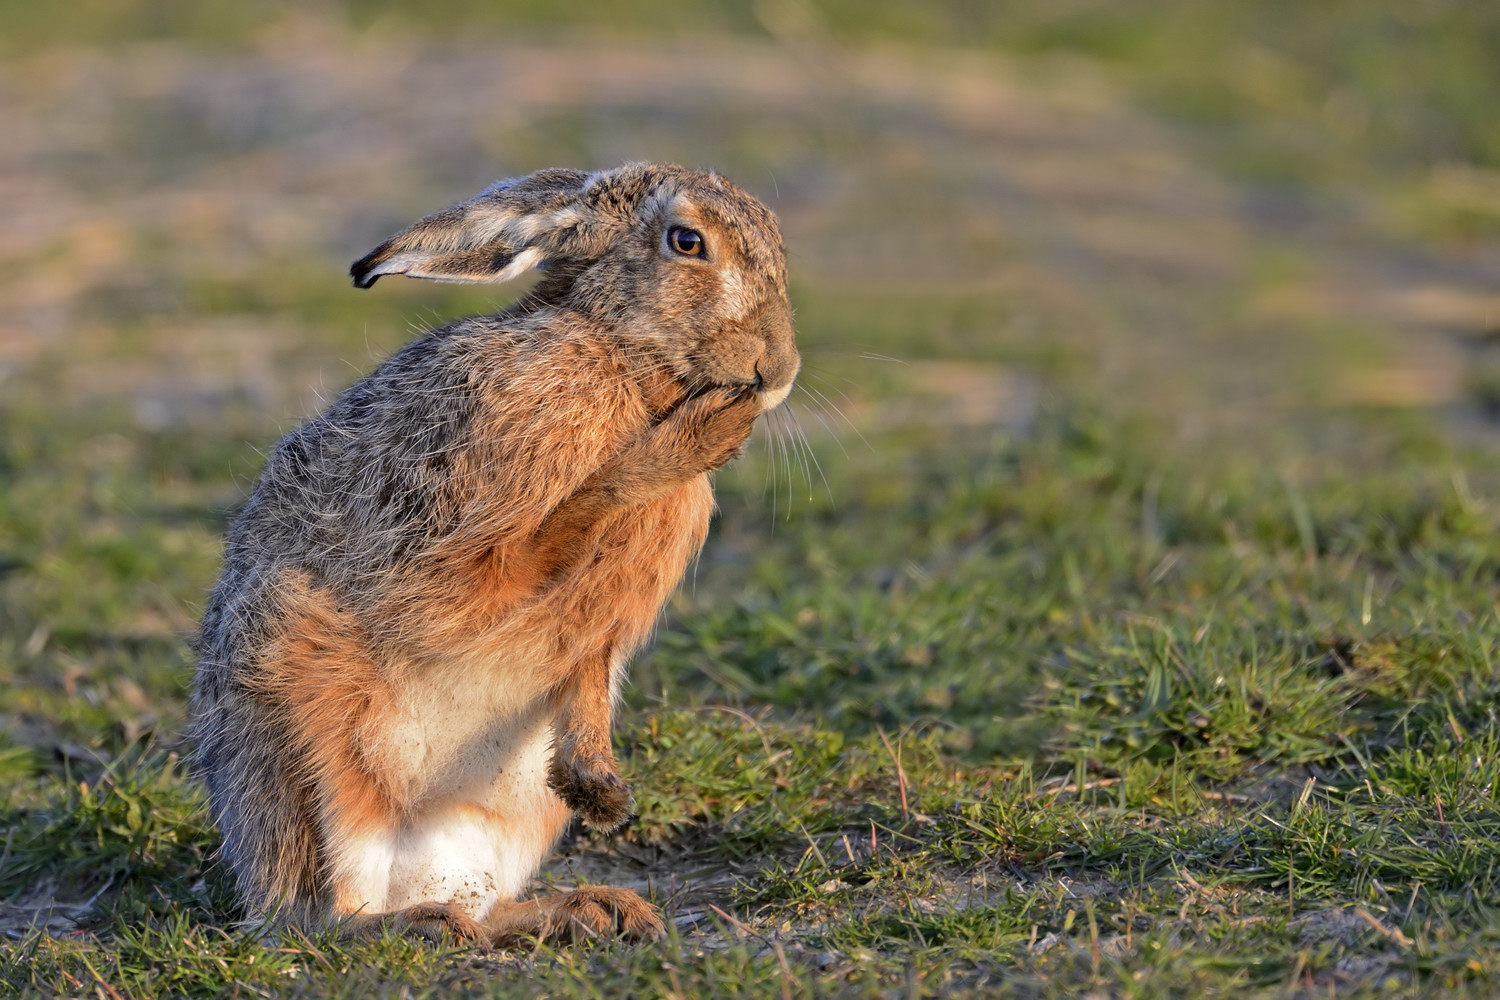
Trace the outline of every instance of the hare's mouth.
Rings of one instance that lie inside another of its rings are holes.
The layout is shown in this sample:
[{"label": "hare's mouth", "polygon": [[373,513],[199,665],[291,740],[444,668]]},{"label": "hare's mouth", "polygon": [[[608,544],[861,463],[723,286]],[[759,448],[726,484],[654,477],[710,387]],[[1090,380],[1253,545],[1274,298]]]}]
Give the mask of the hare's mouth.
[{"label": "hare's mouth", "polygon": [[774,388],[769,387],[758,370],[754,379],[712,383],[708,382],[699,383],[689,390],[684,402],[711,391],[722,390],[736,390],[738,397],[753,396],[757,398],[761,412],[772,410],[782,404],[790,393],[793,384],[790,380],[780,387]]},{"label": "hare's mouth", "polygon": [[689,388],[686,399],[692,399],[712,391],[725,389],[738,390],[745,392],[763,392],[763,381],[758,373],[753,380],[745,381],[736,380],[720,382],[702,381],[696,382]]}]

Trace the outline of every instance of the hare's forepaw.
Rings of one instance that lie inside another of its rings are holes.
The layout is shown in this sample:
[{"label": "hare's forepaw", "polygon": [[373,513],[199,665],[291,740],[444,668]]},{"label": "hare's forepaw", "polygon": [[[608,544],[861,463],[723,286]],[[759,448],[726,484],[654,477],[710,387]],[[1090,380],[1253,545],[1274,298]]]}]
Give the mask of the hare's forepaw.
[{"label": "hare's forepaw", "polygon": [[559,796],[567,806],[583,817],[590,828],[608,833],[618,829],[633,817],[633,801],[630,789],[620,776],[614,761],[597,758],[585,759],[557,754],[550,763],[548,770],[548,784]]},{"label": "hare's forepaw", "polygon": [[657,428],[660,445],[694,474],[717,469],[740,454],[760,411],[760,404],[754,392],[741,387],[716,387],[688,400]]}]

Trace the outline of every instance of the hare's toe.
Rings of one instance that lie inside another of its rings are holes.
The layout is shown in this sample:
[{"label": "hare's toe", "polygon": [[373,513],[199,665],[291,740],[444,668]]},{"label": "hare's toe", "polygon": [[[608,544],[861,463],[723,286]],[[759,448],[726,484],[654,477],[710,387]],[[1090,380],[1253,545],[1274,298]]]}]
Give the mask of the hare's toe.
[{"label": "hare's toe", "polygon": [[633,801],[629,786],[621,779],[613,761],[568,759],[553,758],[548,770],[548,783],[568,807],[583,816],[590,827],[606,832],[618,829],[632,818]]},{"label": "hare's toe", "polygon": [[655,940],[664,936],[664,927],[654,907],[631,890],[600,886],[582,886],[559,898],[558,919],[554,924],[554,933],[569,940],[595,939],[616,934],[628,940]]},{"label": "hare's toe", "polygon": [[415,935],[436,943],[447,941],[466,943],[486,940],[488,935],[482,925],[453,903],[427,902],[387,913],[359,914],[344,920],[347,929],[357,934],[378,934],[387,928]]}]

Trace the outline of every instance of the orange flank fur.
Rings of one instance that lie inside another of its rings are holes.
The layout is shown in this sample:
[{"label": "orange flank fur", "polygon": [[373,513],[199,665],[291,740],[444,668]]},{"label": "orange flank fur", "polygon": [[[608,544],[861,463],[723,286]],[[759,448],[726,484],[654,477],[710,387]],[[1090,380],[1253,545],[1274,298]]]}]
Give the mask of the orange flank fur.
[{"label": "orange flank fur", "polygon": [[[363,830],[389,826],[402,806],[362,757],[369,730],[394,707],[387,677],[375,667],[351,620],[339,614],[326,593],[316,591],[303,574],[288,574],[281,593],[287,619],[286,633],[266,650],[264,669],[254,677],[253,690],[285,722],[286,754],[296,762],[286,777],[309,788],[316,811],[316,823],[325,842],[337,842]],[[336,872],[327,872],[337,911],[352,912],[361,902],[342,898]]]}]

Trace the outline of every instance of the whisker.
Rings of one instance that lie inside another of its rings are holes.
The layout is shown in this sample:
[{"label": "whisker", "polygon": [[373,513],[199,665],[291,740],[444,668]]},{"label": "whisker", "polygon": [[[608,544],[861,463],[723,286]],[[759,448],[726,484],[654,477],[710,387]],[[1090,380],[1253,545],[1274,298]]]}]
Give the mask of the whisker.
[{"label": "whisker", "polygon": [[[858,387],[861,385],[856,380],[833,370],[814,365],[804,363],[801,369],[801,376],[811,375],[826,383],[831,383],[835,382],[850,386]],[[899,359],[890,359],[904,366],[909,366],[910,362]]]},{"label": "whisker", "polygon": [[[778,432],[775,436],[778,449],[779,457],[786,470],[786,483],[788,491],[788,503],[785,515],[789,520],[793,503],[793,473],[787,455],[785,441]],[[772,427],[773,432],[779,428]]]},{"label": "whisker", "polygon": [[839,382],[852,387],[858,387],[858,383],[847,377],[828,372],[824,372],[814,369],[814,374],[820,382],[828,386],[847,403],[853,405],[854,402],[844,390],[835,385],[831,385],[832,382]]},{"label": "whisker", "polygon": [[770,492],[772,511],[771,524],[772,532],[774,533],[779,495],[778,482],[778,473],[776,460],[775,437],[774,433],[768,422],[766,434],[767,446],[767,462],[770,474]]},{"label": "whisker", "polygon": [[799,384],[797,388],[807,395],[815,416],[828,434],[837,443],[845,458],[850,458],[849,452],[844,446],[841,438],[824,417],[825,409],[819,401],[812,395],[811,391]]},{"label": "whisker", "polygon": [[[772,462],[773,450],[770,431],[768,430],[760,436],[766,451],[765,462],[769,471]],[[771,479],[773,472],[769,472],[763,479],[761,496],[763,501],[766,497],[767,490],[773,487]]]},{"label": "whisker", "polygon": [[787,441],[790,460],[800,464],[804,479],[807,484],[809,492],[808,501],[812,502],[811,492],[813,483],[811,476],[811,471],[801,447],[801,443],[795,432],[795,425],[791,423],[792,419],[789,409],[785,415],[778,418],[780,432],[785,435]]},{"label": "whisker", "polygon": [[[780,431],[787,444],[787,456],[789,473],[795,472],[800,457],[796,444],[796,439],[790,431],[785,414],[779,420]],[[803,471],[804,479],[808,479],[810,485],[809,473],[804,466]]]},{"label": "whisker", "polygon": [[[801,441],[806,460],[810,460],[823,483],[831,503],[837,505],[832,490],[819,460],[795,411],[788,407],[788,413]],[[809,474],[810,486],[811,495],[811,478]]]},{"label": "whisker", "polygon": [[[840,407],[831,400],[822,392],[815,387],[808,387],[809,391],[814,394],[837,414],[872,452],[876,451],[859,429]],[[845,396],[846,402],[852,402]]]}]

